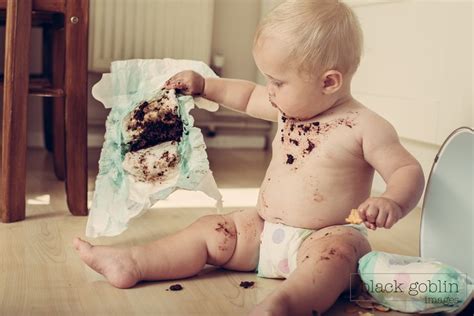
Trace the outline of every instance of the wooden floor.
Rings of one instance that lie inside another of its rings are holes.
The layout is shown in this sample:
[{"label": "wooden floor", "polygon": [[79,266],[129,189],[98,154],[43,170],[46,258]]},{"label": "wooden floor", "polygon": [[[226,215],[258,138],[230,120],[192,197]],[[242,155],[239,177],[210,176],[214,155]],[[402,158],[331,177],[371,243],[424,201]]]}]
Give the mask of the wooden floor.
[{"label": "wooden floor", "polygon": [[[254,273],[238,273],[207,267],[195,278],[177,281],[147,282],[126,290],[120,290],[112,287],[99,275],[84,265],[71,246],[72,237],[84,235],[86,217],[72,217],[66,208],[63,182],[56,180],[52,170],[52,157],[43,150],[29,150],[28,155],[27,208],[27,219],[21,222],[0,225],[0,315],[245,315],[282,281],[257,278]],[[227,211],[251,206],[270,157],[266,152],[252,150],[209,150],[210,162],[219,186],[231,194],[247,197],[234,199]],[[119,237],[94,239],[94,244],[128,246],[153,240],[183,228],[202,215],[214,213],[207,200],[201,207],[183,206],[174,206],[172,197],[163,207],[159,206],[133,222],[129,230]],[[368,233],[373,249],[408,255],[418,255],[420,210],[416,209],[392,229]],[[93,149],[89,156],[89,190],[93,191],[99,152]],[[344,311],[348,302],[340,299],[327,315],[347,315]],[[167,291],[168,286],[179,282],[185,289],[178,292]],[[247,289],[239,287],[240,281],[255,281],[255,287]],[[398,313],[378,313],[386,315],[398,315]]]}]

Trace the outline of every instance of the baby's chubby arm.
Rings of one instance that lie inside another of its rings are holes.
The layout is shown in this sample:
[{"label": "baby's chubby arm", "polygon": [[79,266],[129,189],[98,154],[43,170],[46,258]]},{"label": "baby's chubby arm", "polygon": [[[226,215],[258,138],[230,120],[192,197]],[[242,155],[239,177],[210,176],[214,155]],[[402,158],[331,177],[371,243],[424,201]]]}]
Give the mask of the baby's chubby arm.
[{"label": "baby's chubby arm", "polygon": [[377,170],[386,183],[386,191],[379,197],[375,197],[369,198],[361,204],[358,208],[360,216],[365,222],[368,227],[375,230],[378,227],[391,228],[399,219],[403,217],[415,207],[420,198],[424,188],[424,177],[422,169],[418,162],[400,143],[397,133],[391,124],[381,117],[372,112],[364,120],[361,135],[362,144],[365,160]]},{"label": "baby's chubby arm", "polygon": [[272,121],[277,121],[278,117],[278,110],[271,105],[266,88],[249,81],[233,79],[219,78],[205,78],[193,71],[183,71],[173,76],[166,82],[165,87],[169,89],[173,88],[178,89],[181,93],[191,95],[200,95],[207,99],[218,103],[233,110],[244,113],[257,118]]}]

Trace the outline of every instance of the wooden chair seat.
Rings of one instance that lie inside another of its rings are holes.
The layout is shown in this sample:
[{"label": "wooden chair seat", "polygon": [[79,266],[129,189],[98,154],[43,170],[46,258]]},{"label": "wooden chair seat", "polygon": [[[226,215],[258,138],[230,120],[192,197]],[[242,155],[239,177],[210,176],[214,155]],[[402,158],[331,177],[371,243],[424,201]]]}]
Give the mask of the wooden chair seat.
[{"label": "wooden chair seat", "polygon": [[[3,82],[2,87],[4,91],[3,108],[3,123],[2,170],[0,186],[0,208],[2,221],[6,223],[25,219],[26,148],[27,122],[27,106],[28,94],[44,97],[44,115],[46,139],[52,139],[52,146],[55,171],[58,178],[65,180],[68,207],[73,215],[87,215],[87,54],[89,1],[85,0],[0,0],[0,14],[0,23],[6,24],[5,39],[5,61]],[[43,27],[43,74],[29,78],[29,47],[31,27]]]}]

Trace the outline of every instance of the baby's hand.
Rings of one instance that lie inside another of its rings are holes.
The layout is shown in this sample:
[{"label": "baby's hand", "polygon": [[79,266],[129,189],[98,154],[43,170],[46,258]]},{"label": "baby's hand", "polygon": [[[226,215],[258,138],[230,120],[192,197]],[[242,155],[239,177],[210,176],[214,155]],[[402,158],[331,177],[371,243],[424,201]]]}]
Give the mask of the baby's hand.
[{"label": "baby's hand", "polygon": [[387,198],[381,197],[373,197],[369,198],[358,207],[359,214],[367,228],[373,229],[374,230],[378,227],[391,228],[402,216],[402,211],[398,204],[392,200]]},{"label": "baby's hand", "polygon": [[166,89],[177,89],[181,93],[187,95],[201,95],[204,91],[205,79],[198,73],[193,71],[187,70],[188,71],[183,71],[176,74],[166,81],[165,86]]}]

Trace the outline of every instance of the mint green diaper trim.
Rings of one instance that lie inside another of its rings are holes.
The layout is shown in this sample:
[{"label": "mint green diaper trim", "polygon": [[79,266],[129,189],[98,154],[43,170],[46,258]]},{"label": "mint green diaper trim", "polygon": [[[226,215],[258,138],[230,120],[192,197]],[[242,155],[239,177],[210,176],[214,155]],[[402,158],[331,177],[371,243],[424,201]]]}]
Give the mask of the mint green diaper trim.
[{"label": "mint green diaper trim", "polygon": [[362,224],[347,224],[342,226],[344,226],[351,227],[357,230],[366,237],[368,236],[368,233],[367,228],[364,224],[360,223]]}]

